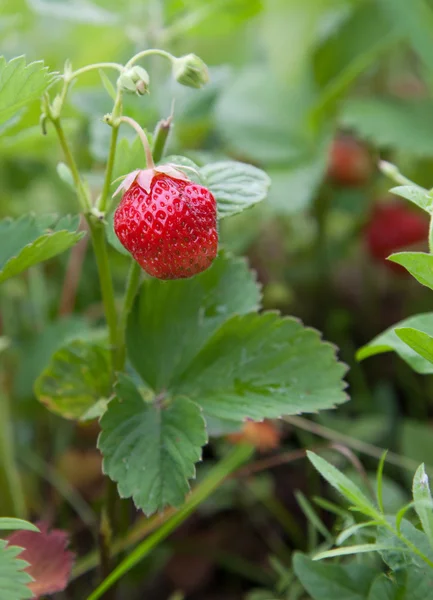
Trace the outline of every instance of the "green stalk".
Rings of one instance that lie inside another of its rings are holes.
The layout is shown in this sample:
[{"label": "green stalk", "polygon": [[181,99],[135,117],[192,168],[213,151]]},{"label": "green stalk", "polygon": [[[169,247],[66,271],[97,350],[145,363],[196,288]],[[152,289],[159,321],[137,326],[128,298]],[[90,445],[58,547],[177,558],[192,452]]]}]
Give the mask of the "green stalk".
[{"label": "green stalk", "polygon": [[253,452],[251,446],[239,445],[227,456],[221,462],[215,466],[205,480],[194,489],[181,509],[177,512],[156,531],[146,539],[112,571],[110,575],[88,596],[87,600],[98,600],[124,575],[144,558],[188,518],[193,511],[202,503],[218,488],[228,475],[249,459]]},{"label": "green stalk", "polygon": [[113,283],[110,268],[108,253],[104,227],[102,223],[96,223],[92,222],[90,217],[88,220],[99,276],[102,297],[109,335],[109,342],[114,367],[118,344],[117,312],[116,309]]},{"label": "green stalk", "polygon": [[59,118],[52,119],[52,121],[54,126],[61,146],[65,156],[66,163],[71,171],[81,208],[87,219],[88,215],[92,208],[90,200],[79,173],[78,168],[74,159]]},{"label": "green stalk", "polygon": [[0,391],[0,487],[1,491],[0,504],[0,514],[10,517],[27,518],[26,505],[18,469],[15,458],[15,454],[13,424],[9,400],[8,396]]},{"label": "green stalk", "polygon": [[140,265],[132,258],[128,276],[122,310],[119,323],[119,339],[120,341],[115,363],[115,367],[116,371],[121,371],[124,366],[126,358],[126,352],[125,333],[128,317],[130,312],[140,283],[141,269]]}]

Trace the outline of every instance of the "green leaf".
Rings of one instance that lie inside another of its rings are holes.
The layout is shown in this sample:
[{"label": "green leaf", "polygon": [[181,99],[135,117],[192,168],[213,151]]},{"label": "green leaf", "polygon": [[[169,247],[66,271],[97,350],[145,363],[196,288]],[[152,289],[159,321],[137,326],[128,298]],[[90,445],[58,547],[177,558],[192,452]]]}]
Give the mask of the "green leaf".
[{"label": "green leaf", "polygon": [[245,157],[260,164],[283,164],[298,160],[309,150],[314,149],[315,141],[308,138],[310,133],[307,122],[307,111],[315,96],[310,83],[300,83],[296,86],[284,84],[276,78],[266,64],[258,64],[238,73],[230,85],[226,85],[216,106],[216,123],[218,130],[226,141],[230,150],[237,155]]},{"label": "green leaf", "polygon": [[313,465],[330,485],[336,489],[350,502],[368,516],[378,517],[378,512],[376,508],[357,486],[347,477],[326,460],[307,450],[307,456]]},{"label": "green leaf", "polygon": [[[376,543],[392,546],[395,548],[381,551],[382,560],[394,571],[405,568],[410,565],[425,569],[426,565],[423,559],[410,548],[403,540],[398,538],[393,532],[384,527],[378,527]],[[402,519],[400,530],[404,538],[410,542],[421,553],[431,561],[433,560],[433,552],[426,534],[416,528],[408,520]],[[391,516],[388,520],[391,526],[395,529],[395,519]]]},{"label": "green leaf", "polygon": [[408,327],[403,328],[396,328],[395,332],[399,338],[421,356],[433,364],[433,338],[427,334],[416,329]]},{"label": "green leaf", "polygon": [[271,179],[271,186],[268,195],[267,204],[276,215],[289,215],[300,212],[308,208],[315,197],[326,171],[328,159],[328,138],[318,141],[313,153],[303,157],[299,160],[287,165],[269,169],[268,172]]},{"label": "green leaf", "polygon": [[426,473],[424,464],[421,464],[417,470],[414,477],[412,491],[415,504],[415,509],[420,519],[424,531],[429,541],[432,548],[433,548],[433,502],[429,485],[429,479]]},{"label": "green leaf", "polygon": [[[208,270],[194,278],[167,282],[151,279],[144,281],[129,318],[126,332],[128,355],[133,365],[147,384],[157,391],[171,386],[173,381],[186,369],[195,356],[219,326],[234,314],[242,314],[258,309],[260,301],[260,290],[252,273],[244,260],[232,258],[222,252]],[[145,351],[142,350],[145,339]]]},{"label": "green leaf", "polygon": [[[401,430],[399,434],[400,443],[399,452],[417,464],[423,463],[427,463],[426,467],[428,472],[433,472],[433,429],[429,423],[416,421],[411,419],[405,418],[402,422]],[[407,479],[408,486],[412,482],[410,475]]]},{"label": "green leaf", "polygon": [[322,342],[317,331],[306,328],[298,321],[292,318],[282,318],[274,313],[235,316],[220,327],[174,384],[178,393],[185,394],[196,400],[203,408],[206,415],[232,420],[276,418],[282,415],[295,414],[332,408],[347,400],[342,379],[347,368],[336,360],[335,349],[332,345]]},{"label": "green leaf", "polygon": [[82,318],[75,316],[69,316],[50,323],[41,331],[37,331],[23,343],[19,350],[19,359],[17,372],[14,381],[13,394],[18,398],[26,398],[33,395],[35,381],[42,371],[48,365],[53,353],[68,341],[82,337],[88,326],[87,322]]},{"label": "green leaf", "polygon": [[376,0],[367,0],[357,3],[355,10],[347,12],[348,18],[341,18],[338,28],[332,35],[328,35],[324,40],[323,44],[318,45],[314,59],[314,71],[315,79],[321,87],[322,91],[314,108],[315,115],[322,116],[335,107],[337,102],[362,73],[378,62],[382,55],[391,50],[399,40],[400,36],[396,27],[391,26],[389,18],[378,9]]},{"label": "green leaf", "polygon": [[398,552],[403,552],[404,550],[389,544],[369,543],[371,544],[361,544],[350,546],[345,546],[343,547],[321,552],[314,556],[315,561],[323,560],[329,558],[335,558],[345,556],[356,556],[356,555],[374,552],[383,552],[387,551]]},{"label": "green leaf", "polygon": [[429,76],[433,75],[433,60],[431,52],[431,32],[433,28],[433,10],[425,0],[413,0],[409,3],[404,0],[380,0],[379,4],[400,32],[402,37],[407,39],[426,67],[430,71]]},{"label": "green leaf", "polygon": [[392,578],[384,574],[379,575],[373,583],[368,596],[368,600],[430,600],[433,582],[429,569],[422,569],[412,566],[407,567],[393,574]]},{"label": "green leaf", "polygon": [[206,182],[204,177],[201,172],[201,168],[192,160],[186,157],[178,155],[170,155],[163,158],[158,164],[168,164],[168,163],[182,167],[187,167],[184,171],[188,178],[202,185],[206,186]]},{"label": "green leaf", "polygon": [[15,518],[0,517],[0,530],[26,530],[30,531],[39,532],[38,527],[27,521],[21,519]]},{"label": "green leaf", "polygon": [[431,212],[433,205],[433,199],[429,192],[423,188],[419,186],[406,185],[392,188],[390,192],[394,194],[404,198],[408,200],[422,209],[429,213]]},{"label": "green leaf", "polygon": [[377,354],[394,351],[417,372],[423,374],[428,374],[433,373],[433,365],[400,339],[396,332],[396,329],[411,327],[429,335],[433,335],[433,313],[425,313],[410,317],[391,327],[375,338],[366,345],[359,349],[356,355],[357,360],[360,361]]},{"label": "green leaf", "polygon": [[220,219],[237,214],[259,202],[265,199],[271,182],[267,174],[263,171],[251,165],[239,162],[231,161],[224,161],[205,165],[200,171],[205,180],[207,186],[215,197],[218,208],[218,215]]},{"label": "green leaf", "polygon": [[300,490],[295,490],[295,497],[302,511],[308,520],[311,524],[324,538],[332,543],[333,536],[332,535],[318,515],[309,501],[305,496]]},{"label": "green leaf", "polygon": [[[102,410],[111,393],[111,373],[109,352],[106,348],[81,340],[74,340],[57,350],[51,359],[49,364],[38,378],[35,384],[35,393],[39,401],[43,403],[49,410],[65,418],[72,419],[81,419],[88,418],[89,411],[97,405]],[[91,412],[92,418],[100,417],[99,410]]]},{"label": "green leaf", "polygon": [[142,142],[137,135],[134,139],[122,138],[117,144],[115,160],[112,178],[113,182],[118,178],[127,174],[137,169],[142,169],[146,168],[146,164]]},{"label": "green leaf", "polygon": [[2,600],[25,600],[33,598],[33,594],[27,586],[28,583],[32,582],[32,577],[23,570],[29,565],[23,560],[16,557],[22,552],[22,548],[14,546],[9,546],[5,540],[0,539],[0,587]]},{"label": "green leaf", "polygon": [[410,274],[414,277],[423,285],[433,290],[433,255],[420,252],[401,252],[390,255],[388,259],[406,268]]},{"label": "green leaf", "polygon": [[0,124],[6,122],[12,117],[22,108],[31,102],[41,97],[43,93],[56,78],[56,74],[49,71],[42,61],[33,62],[26,65],[26,61],[24,56],[14,58],[8,62],[3,56],[0,56]]},{"label": "green leaf", "polygon": [[431,99],[370,98],[355,98],[346,102],[343,110],[342,119],[344,125],[354,130],[360,136],[381,148],[396,147],[401,151],[419,157],[433,157],[433,141],[428,131],[433,127],[433,117]]},{"label": "green leaf", "polygon": [[207,441],[205,424],[199,407],[186,398],[171,399],[160,396],[149,402],[145,400],[132,381],[123,375],[116,386],[116,397],[110,402],[106,411],[101,420],[101,433],[98,444],[103,456],[103,471],[112,479],[118,483],[120,497],[132,497],[137,507],[142,509],[148,515],[169,505],[177,507],[181,505],[189,488],[188,480],[195,477],[195,464],[201,457],[201,448]]},{"label": "green leaf", "polygon": [[387,449],[382,454],[381,458],[378,465],[376,476],[376,492],[377,502],[381,513],[384,513],[383,489],[383,474],[384,466],[387,454]]},{"label": "green leaf", "polygon": [[86,234],[77,231],[79,223],[79,217],[64,217],[57,219],[50,216],[43,216],[26,215],[16,220],[7,218],[0,221],[0,238],[2,242],[0,248],[0,283],[38,263],[49,259],[65,251],[78,242]]},{"label": "green leaf", "polygon": [[112,99],[114,102],[116,99],[116,91],[110,79],[107,75],[103,69],[99,69],[99,74],[103,85],[105,89],[109,95]]},{"label": "green leaf", "polygon": [[365,600],[368,591],[373,580],[378,574],[377,569],[366,565],[353,563],[344,565],[328,564],[317,562],[298,552],[294,554],[293,563],[293,567],[296,575],[299,579],[306,590],[313,600],[333,600],[340,598],[343,600]]},{"label": "green leaf", "polygon": [[64,20],[67,22],[72,22],[104,26],[111,25],[117,21],[116,15],[87,0],[71,0],[66,3],[61,0],[29,0],[29,4],[35,12],[41,15],[53,18]]}]

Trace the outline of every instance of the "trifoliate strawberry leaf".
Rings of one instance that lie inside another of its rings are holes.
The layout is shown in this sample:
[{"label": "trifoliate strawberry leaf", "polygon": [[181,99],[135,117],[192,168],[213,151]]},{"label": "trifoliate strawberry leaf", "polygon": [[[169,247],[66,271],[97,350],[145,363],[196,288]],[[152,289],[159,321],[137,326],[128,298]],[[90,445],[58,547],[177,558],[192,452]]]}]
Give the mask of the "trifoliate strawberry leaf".
[{"label": "trifoliate strawberry leaf", "polygon": [[220,219],[237,214],[265,199],[269,188],[271,184],[271,180],[265,172],[251,165],[234,161],[224,161],[209,164],[201,168],[200,173],[204,180],[204,184],[212,193],[217,201],[218,215]]},{"label": "trifoliate strawberry leaf", "polygon": [[43,93],[55,79],[57,74],[49,72],[48,67],[41,61],[34,62],[27,64],[24,56],[17,57],[7,62],[3,56],[0,56],[0,123],[4,123],[12,117],[23,107],[35,100],[41,97]]},{"label": "trifoliate strawberry leaf", "polygon": [[[260,290],[252,273],[248,268],[244,260],[230,257],[222,252],[207,271],[191,279],[163,282],[156,279],[149,279],[144,282],[128,321],[126,338],[129,357],[134,367],[149,386],[158,391],[168,387],[170,383],[186,369],[195,356],[221,324],[234,314],[244,314],[258,309],[260,301]],[[145,339],[145,351],[143,346]]]},{"label": "trifoliate strawberry leaf", "polygon": [[172,384],[177,393],[188,395],[202,407],[206,416],[232,420],[275,418],[285,415],[329,409],[347,400],[342,379],[346,369],[345,365],[337,362],[334,347],[330,344],[322,342],[317,331],[306,328],[298,321],[292,318],[282,318],[273,312],[260,315],[254,314],[234,317],[221,326],[182,374]]},{"label": "trifoliate strawberry leaf", "polygon": [[52,216],[42,216],[26,215],[16,220],[7,218],[0,221],[0,238],[2,242],[0,246],[0,283],[38,263],[49,259],[65,251],[78,242],[85,234],[77,230],[79,223],[79,217],[63,217],[59,219]]},{"label": "trifoliate strawberry leaf", "polygon": [[74,559],[74,554],[66,549],[68,544],[68,536],[66,532],[55,529],[48,531],[47,525],[43,523],[38,523],[39,532],[27,531],[20,531],[13,534],[9,537],[9,543],[19,546],[24,549],[19,556],[29,564],[26,570],[33,580],[28,586],[33,595],[24,597],[41,597],[64,590],[68,583]]},{"label": "trifoliate strawberry leaf", "polygon": [[55,352],[48,365],[37,379],[35,385],[35,393],[40,402],[53,412],[67,419],[77,419],[84,420],[100,416],[111,393],[110,359],[108,350],[100,345],[81,340],[75,340],[68,343]]},{"label": "trifoliate strawberry leaf", "polygon": [[433,336],[433,313],[424,313],[406,319],[391,327],[376,337],[366,345],[359,349],[356,356],[359,361],[374,355],[392,351],[396,352],[399,356],[417,372],[423,374],[429,374],[433,373],[433,364],[417,352],[401,339],[396,333],[396,329],[407,328],[412,328],[424,333],[429,336]]},{"label": "trifoliate strawberry leaf", "polygon": [[132,497],[137,507],[149,515],[166,506],[181,506],[189,487],[188,480],[195,477],[195,464],[201,457],[201,448],[207,441],[205,423],[199,407],[187,398],[171,398],[162,394],[149,400],[144,398],[133,382],[125,376],[121,376],[116,388],[116,397],[110,402],[106,411],[101,420],[101,433],[98,444],[103,456],[103,471],[112,479],[118,483],[120,497]]},{"label": "trifoliate strawberry leaf", "polygon": [[17,557],[22,553],[22,548],[8,543],[7,541],[0,539],[0,587],[2,600],[26,600],[35,597],[28,586],[32,581],[32,577],[24,570],[30,565],[26,561]]}]

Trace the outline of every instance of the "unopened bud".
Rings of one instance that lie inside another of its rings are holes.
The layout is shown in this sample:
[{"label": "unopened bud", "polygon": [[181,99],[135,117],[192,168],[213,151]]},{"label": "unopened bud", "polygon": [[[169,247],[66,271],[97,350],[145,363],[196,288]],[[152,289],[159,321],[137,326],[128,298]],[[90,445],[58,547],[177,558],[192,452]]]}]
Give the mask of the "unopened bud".
[{"label": "unopened bud", "polygon": [[149,90],[149,73],[143,68],[136,65],[125,71],[118,78],[117,84],[121,90],[142,95],[147,94]]},{"label": "unopened bud", "polygon": [[190,54],[177,58],[173,61],[173,77],[181,84],[189,87],[200,88],[206,84],[209,80],[209,74],[207,66],[199,57],[194,54]]}]

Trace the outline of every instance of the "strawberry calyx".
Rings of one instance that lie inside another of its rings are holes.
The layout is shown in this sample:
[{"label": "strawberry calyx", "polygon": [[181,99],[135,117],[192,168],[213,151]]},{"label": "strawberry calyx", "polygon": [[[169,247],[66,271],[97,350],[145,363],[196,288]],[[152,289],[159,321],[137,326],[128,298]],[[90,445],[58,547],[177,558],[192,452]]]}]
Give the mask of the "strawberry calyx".
[{"label": "strawberry calyx", "polygon": [[159,174],[164,174],[172,178],[185,181],[191,181],[181,170],[184,167],[171,164],[163,164],[165,165],[156,166],[152,168],[135,170],[123,177],[122,181],[112,196],[114,197],[121,191],[127,192],[136,181],[140,187],[148,193],[150,191],[152,182],[155,176]]}]

